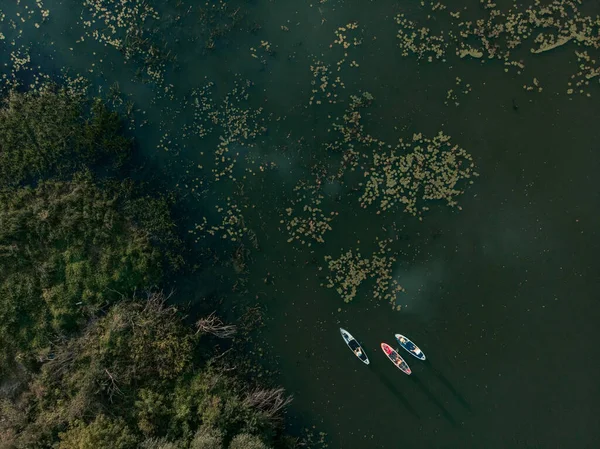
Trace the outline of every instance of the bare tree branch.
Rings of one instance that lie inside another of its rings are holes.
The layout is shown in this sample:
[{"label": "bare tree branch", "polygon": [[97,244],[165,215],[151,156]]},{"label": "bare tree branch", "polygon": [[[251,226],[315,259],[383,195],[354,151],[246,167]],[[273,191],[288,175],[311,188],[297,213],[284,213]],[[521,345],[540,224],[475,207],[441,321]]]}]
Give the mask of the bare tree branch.
[{"label": "bare tree branch", "polygon": [[286,406],[292,402],[292,396],[285,396],[285,390],[282,388],[266,389],[256,388],[249,392],[244,400],[244,404],[249,407],[258,408],[271,418],[276,419],[280,419],[280,413]]},{"label": "bare tree branch", "polygon": [[123,395],[123,394],[118,385],[113,375],[105,368],[104,370],[108,376],[111,382],[111,384],[108,388],[109,397],[109,401],[112,402],[113,395],[116,393]]},{"label": "bare tree branch", "polygon": [[219,338],[232,338],[235,334],[238,328],[234,325],[225,325],[220,318],[217,317],[213,311],[211,314],[204,318],[202,318],[196,322],[197,333],[209,333]]}]

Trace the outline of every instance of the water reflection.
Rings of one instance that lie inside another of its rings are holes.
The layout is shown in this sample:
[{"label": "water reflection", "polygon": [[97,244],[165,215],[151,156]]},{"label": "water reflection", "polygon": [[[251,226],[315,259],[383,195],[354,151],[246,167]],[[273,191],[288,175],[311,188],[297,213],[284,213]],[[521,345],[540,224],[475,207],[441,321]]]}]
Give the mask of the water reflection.
[{"label": "water reflection", "polygon": [[414,382],[414,383],[430,400],[432,402],[438,407],[447,421],[454,427],[458,427],[458,425],[452,416],[440,401],[428,390],[417,376],[412,375],[408,377]]},{"label": "water reflection", "polygon": [[433,373],[437,378],[450,392],[459,403],[466,409],[470,412],[472,412],[472,409],[470,405],[458,391],[454,387],[446,377],[437,369],[436,369],[428,358],[424,363]]},{"label": "water reflection", "polygon": [[374,370],[372,371],[376,374],[380,381],[389,391],[407,410],[410,413],[415,417],[420,420],[421,418],[419,414],[416,411],[411,405],[403,394],[386,378],[382,374]]}]

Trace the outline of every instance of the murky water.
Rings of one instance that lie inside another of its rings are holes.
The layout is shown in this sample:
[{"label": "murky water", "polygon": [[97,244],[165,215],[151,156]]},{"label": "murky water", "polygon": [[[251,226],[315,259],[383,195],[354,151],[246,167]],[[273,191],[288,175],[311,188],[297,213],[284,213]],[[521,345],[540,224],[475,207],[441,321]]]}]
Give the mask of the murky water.
[{"label": "murky water", "polygon": [[[296,397],[288,415],[295,431],[314,423],[335,448],[458,448],[555,447],[590,448],[600,446],[599,294],[600,164],[600,87],[596,79],[588,89],[592,96],[564,94],[574,66],[573,49],[560,48],[527,61],[525,74],[505,73],[501,63],[456,59],[427,63],[399,54],[394,17],[399,11],[417,17],[421,13],[417,2],[370,1],[168,2],[156,6],[162,18],[154,21],[148,38],[171,57],[159,82],[145,74],[135,77],[140,63],[94,40],[81,19],[81,1],[43,1],[51,16],[36,29],[36,17],[18,26],[24,33],[11,45],[16,33],[8,20],[26,6],[38,12],[35,1],[4,5],[2,63],[16,50],[29,52],[32,61],[17,76],[26,79],[38,71],[55,77],[62,69],[91,78],[91,90],[106,92],[115,82],[136,111],[132,131],[139,142],[141,173],[185,193],[185,209],[181,225],[191,230],[205,215],[214,224],[222,218],[214,205],[239,205],[247,227],[255,232],[259,250],[252,249],[245,286],[227,301],[257,302],[268,314],[262,337],[270,355],[267,365],[279,370],[278,380]],[[292,245],[281,221],[298,181],[311,178],[314,165],[335,163],[321,144],[332,140],[331,121],[342,113],[349,96],[368,90],[376,100],[363,117],[369,133],[389,142],[420,132],[431,136],[443,131],[472,155],[480,175],[459,199],[461,211],[433,202],[421,221],[401,211],[376,216],[374,208],[360,209],[349,184],[330,182],[325,187],[324,207],[339,212],[323,245]],[[254,83],[244,104],[248,111],[263,107],[261,116],[267,132],[252,142],[234,141],[228,149],[241,154],[232,172],[237,181],[213,182],[210,173],[219,141],[218,131],[202,139],[195,135],[193,90],[213,81],[216,103],[238,82],[248,79]],[[393,311],[387,302],[372,299],[369,285],[361,287],[357,299],[346,305],[334,291],[326,288],[324,255],[336,256],[350,248],[372,251],[375,238],[391,238],[399,255],[392,274],[407,291],[397,298],[402,311]],[[356,20],[362,45],[348,49],[338,104],[309,105],[313,76],[309,67],[319,60],[335,68],[344,51],[332,45],[336,29]],[[391,343],[397,331],[412,338],[427,354],[427,363],[406,357],[414,373],[410,378],[397,370],[378,349],[381,342]],[[193,300],[211,292],[230,271],[207,268],[180,287]],[[364,367],[345,347],[337,328],[347,328],[366,348],[372,364]],[[448,89],[457,89],[457,76],[472,89],[446,105]],[[524,90],[536,76],[544,85],[542,93]],[[211,27],[222,29],[208,51]],[[588,14],[600,14],[598,2],[586,4]],[[198,247],[214,245],[214,241],[199,239]],[[477,10],[478,3],[463,1],[464,6]],[[209,28],[202,6],[211,11]]]}]

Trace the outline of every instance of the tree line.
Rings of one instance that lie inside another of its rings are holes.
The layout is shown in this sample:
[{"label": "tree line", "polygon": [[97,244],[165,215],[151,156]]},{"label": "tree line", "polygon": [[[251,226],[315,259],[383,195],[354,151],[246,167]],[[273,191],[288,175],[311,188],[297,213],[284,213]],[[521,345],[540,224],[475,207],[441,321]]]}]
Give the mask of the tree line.
[{"label": "tree line", "polygon": [[283,433],[283,411],[289,400],[282,389],[252,384],[223,366],[212,350],[216,337],[229,337],[235,330],[235,324],[224,324],[214,315],[201,318],[195,328],[186,323],[182,314],[159,289],[169,275],[187,268],[181,241],[166,194],[150,193],[126,176],[133,147],[132,139],[125,135],[120,116],[99,99],[90,100],[64,88],[49,85],[34,91],[7,93],[0,106],[0,349],[0,448],[119,449],[258,449],[295,447],[294,439]]}]

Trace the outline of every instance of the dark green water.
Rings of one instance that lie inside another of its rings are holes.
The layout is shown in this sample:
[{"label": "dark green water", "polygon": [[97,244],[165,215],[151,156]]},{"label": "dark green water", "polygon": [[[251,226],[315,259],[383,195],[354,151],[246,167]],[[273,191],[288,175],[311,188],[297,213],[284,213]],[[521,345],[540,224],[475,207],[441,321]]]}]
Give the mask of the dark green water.
[{"label": "dark green water", "polygon": [[[500,63],[456,59],[428,64],[399,54],[394,17],[399,11],[419,16],[418,2],[366,1],[280,1],[229,2],[228,15],[247,14],[232,31],[215,40],[215,49],[207,52],[199,10],[203,2],[166,2],[157,6],[162,19],[153,23],[151,38],[177,58],[167,64],[162,86],[134,78],[138,62],[125,63],[122,54],[87,37],[82,43],[75,43],[84,33],[81,1],[43,1],[51,16],[36,29],[35,18],[17,26],[24,33],[11,45],[16,32],[7,21],[26,6],[37,11],[35,1],[20,3],[0,6],[7,18],[0,25],[7,39],[0,42],[2,62],[10,65],[10,52],[22,48],[31,53],[30,69],[17,74],[25,79],[38,72],[56,77],[63,68],[90,78],[92,93],[118,82],[122,93],[135,104],[136,125],[132,130],[139,143],[142,173],[185,194],[184,228],[190,229],[206,215],[212,223],[220,220],[214,204],[226,205],[229,196],[241,207],[247,226],[256,232],[259,249],[251,252],[246,285],[239,294],[226,298],[224,303],[255,302],[266,310],[266,325],[260,336],[268,355],[266,365],[278,371],[277,379],[295,398],[288,415],[295,431],[313,424],[327,435],[331,448],[600,448],[600,350],[600,264],[598,260],[600,219],[600,111],[598,78],[588,87],[591,97],[566,95],[566,83],[576,64],[571,46],[528,58],[524,74],[505,73]],[[443,131],[472,155],[480,175],[459,199],[461,211],[433,202],[421,221],[398,210],[380,217],[373,209],[360,209],[348,185],[328,183],[323,207],[340,212],[323,244],[306,247],[290,245],[279,221],[299,180],[310,179],[313,165],[331,163],[321,143],[331,139],[331,118],[342,113],[344,100],[360,91],[369,91],[376,99],[364,118],[368,132],[390,142],[419,132],[431,136]],[[202,139],[183,137],[192,118],[190,91],[212,80],[217,96],[226,94],[241,79],[253,80],[247,107],[262,107],[267,133],[256,140],[254,146],[233,145],[242,155],[233,170],[238,182],[211,182],[209,172],[218,134]],[[393,239],[394,250],[400,253],[392,274],[407,291],[399,296],[400,312],[372,298],[367,285],[353,302],[345,305],[333,290],[324,288],[323,258],[359,246],[367,252],[376,237]],[[341,58],[339,49],[330,49],[336,28],[357,20],[362,46],[348,50],[360,67],[341,70],[347,88],[340,91],[340,105],[309,105],[312,57],[333,65]],[[410,336],[428,355],[425,363],[405,357],[413,370],[411,378],[402,374],[380,353],[379,342],[392,343],[394,332]],[[207,268],[179,288],[198,297],[212,292],[228,272]],[[366,348],[372,364],[367,368],[354,358],[339,337],[339,326],[348,329]],[[457,76],[472,86],[472,93],[459,96],[460,106],[444,106],[447,90],[455,87]],[[534,76],[541,80],[543,92],[527,92],[523,88]],[[275,54],[251,53],[263,40],[271,43]],[[587,14],[600,14],[598,3],[587,3]],[[277,166],[262,173],[257,167],[272,162]],[[192,192],[195,177],[207,182]],[[213,26],[231,21],[215,15]],[[163,137],[170,151],[156,146]],[[460,2],[477,11],[477,2]],[[198,247],[215,243],[201,239]]]}]

